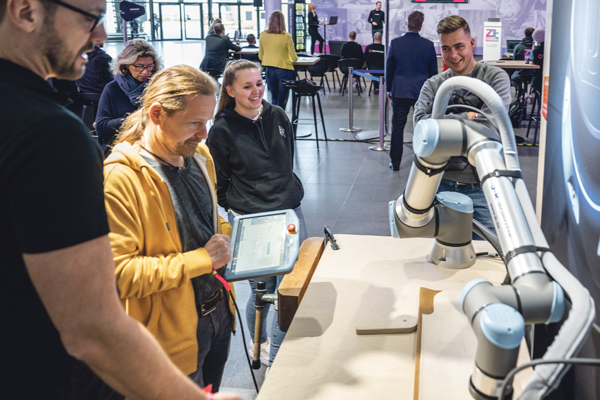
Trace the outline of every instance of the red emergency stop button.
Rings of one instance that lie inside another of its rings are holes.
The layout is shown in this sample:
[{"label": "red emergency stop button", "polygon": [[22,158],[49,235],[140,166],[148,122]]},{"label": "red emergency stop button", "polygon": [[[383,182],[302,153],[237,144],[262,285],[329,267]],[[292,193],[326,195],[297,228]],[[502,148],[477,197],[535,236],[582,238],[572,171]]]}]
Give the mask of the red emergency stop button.
[{"label": "red emergency stop button", "polygon": [[297,229],[295,225],[296,224],[290,224],[287,226],[288,234],[292,235],[297,233]]}]

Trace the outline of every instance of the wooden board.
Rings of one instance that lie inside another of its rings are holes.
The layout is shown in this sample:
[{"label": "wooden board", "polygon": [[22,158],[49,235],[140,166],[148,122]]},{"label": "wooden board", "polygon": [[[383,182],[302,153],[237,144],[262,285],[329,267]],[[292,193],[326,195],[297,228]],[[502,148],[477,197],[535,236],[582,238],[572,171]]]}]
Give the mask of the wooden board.
[{"label": "wooden board", "polygon": [[494,66],[504,69],[530,69],[534,70],[536,69],[540,69],[539,65],[534,64],[531,62],[527,64],[523,61],[509,60],[504,61],[485,61],[485,63]]},{"label": "wooden board", "polygon": [[[336,251],[326,247],[266,380],[259,393],[258,400],[330,400],[352,398],[374,398],[401,400],[413,400],[415,390],[415,361],[416,333],[371,335],[356,335],[356,328],[367,314],[379,320],[393,320],[401,315],[419,315],[419,293],[422,286],[432,290],[452,290],[459,293],[466,283],[474,279],[485,278],[498,285],[504,279],[505,269],[500,261],[487,257],[481,259],[472,267],[460,270],[442,268],[425,261],[434,242],[430,239],[396,239],[388,237],[341,235],[335,236],[341,249]],[[458,309],[454,309],[457,323],[467,323],[465,330],[471,330],[465,317]],[[480,242],[475,245],[475,251],[494,251],[487,243]],[[453,400],[444,393],[438,393],[438,398]],[[444,379],[444,376],[434,376],[430,379]],[[468,373],[472,370],[473,364],[469,364]],[[420,374],[428,373],[420,367]]]},{"label": "wooden board", "polygon": [[304,295],[320,259],[324,249],[324,238],[311,237],[305,240],[300,247],[299,256],[292,272],[286,275],[283,279],[278,289],[279,315],[279,326],[282,331],[287,332],[298,307]]},{"label": "wooden board", "polygon": [[371,317],[364,317],[362,321],[356,326],[356,335],[397,334],[402,334],[415,332],[417,328],[417,318],[409,315],[401,315],[392,320],[375,320]]},{"label": "wooden board", "polygon": [[414,400],[418,400],[420,392],[421,370],[421,356],[423,348],[423,316],[434,313],[434,298],[440,291],[428,289],[421,286],[419,294],[419,311],[418,320],[417,341],[415,355],[415,369],[414,392]]}]

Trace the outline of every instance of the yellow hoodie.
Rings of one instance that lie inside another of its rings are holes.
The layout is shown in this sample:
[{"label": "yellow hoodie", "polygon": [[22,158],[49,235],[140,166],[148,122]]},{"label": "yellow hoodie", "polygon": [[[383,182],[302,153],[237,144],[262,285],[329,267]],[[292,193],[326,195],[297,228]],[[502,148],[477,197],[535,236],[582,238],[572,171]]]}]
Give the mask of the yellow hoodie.
[{"label": "yellow hoodie", "polygon": [[[118,288],[126,313],[145,325],[156,338],[174,363],[187,375],[197,370],[198,346],[196,332],[198,319],[191,278],[212,272],[212,263],[206,250],[202,248],[183,253],[181,241],[178,232],[175,213],[166,182],[161,177],[138,153],[130,143],[119,143],[105,162],[105,200],[110,229],[109,235],[114,256]],[[212,183],[213,224],[215,233],[231,234],[231,227],[217,212],[215,188],[216,176],[213,160],[205,144],[200,144],[194,158],[198,163],[208,182]],[[230,295],[229,305],[235,322],[235,312]]]}]

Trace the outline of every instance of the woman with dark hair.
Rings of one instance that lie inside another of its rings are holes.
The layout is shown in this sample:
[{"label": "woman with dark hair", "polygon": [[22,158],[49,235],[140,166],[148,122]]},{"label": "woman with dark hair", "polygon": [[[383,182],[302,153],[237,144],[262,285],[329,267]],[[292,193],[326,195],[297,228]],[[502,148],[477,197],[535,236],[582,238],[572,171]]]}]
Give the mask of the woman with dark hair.
[{"label": "woman with dark hair", "polygon": [[[259,65],[249,60],[238,60],[228,64],[224,72],[219,102],[214,124],[211,129],[206,143],[215,162],[217,173],[217,191],[218,203],[228,211],[231,219],[237,215],[288,209],[294,209],[300,221],[299,232],[301,242],[306,238],[306,228],[300,205],[304,192],[301,180],[293,173],[294,142],[292,125],[283,110],[263,100],[264,88]],[[261,361],[265,364],[271,364],[285,335],[278,327],[276,316],[271,343],[265,329],[260,339]],[[257,283],[250,279],[252,292],[246,308],[249,328],[253,342],[251,352],[254,345],[254,327],[255,319],[254,296]],[[267,282],[267,293],[274,293],[282,277],[268,277],[260,280]],[[262,318],[265,327],[268,309],[268,304]]]},{"label": "woman with dark hair", "polygon": [[308,32],[311,37],[311,54],[314,55],[314,48],[318,40],[319,44],[319,53],[323,53],[323,48],[324,40],[318,31],[318,27],[320,23],[316,11],[315,13],[316,5],[312,2],[308,4],[308,23],[309,25]]},{"label": "woman with dark hair", "polygon": [[113,69],[115,74],[114,81],[106,85],[100,98],[95,123],[96,132],[100,143],[104,150],[111,144],[126,116],[139,108],[140,104],[140,97],[147,85],[149,78],[156,72],[162,69],[162,65],[153,47],[146,40],[136,39],[128,43],[115,61]]},{"label": "woman with dark hair", "polygon": [[293,62],[297,61],[298,57],[295,51],[294,43],[290,34],[285,31],[285,22],[283,14],[279,11],[275,11],[269,16],[268,29],[261,33],[259,47],[259,58],[266,69],[267,84],[271,94],[271,104],[280,106],[285,109],[289,92],[289,88],[281,83],[282,80],[290,80],[294,79],[294,69]]}]

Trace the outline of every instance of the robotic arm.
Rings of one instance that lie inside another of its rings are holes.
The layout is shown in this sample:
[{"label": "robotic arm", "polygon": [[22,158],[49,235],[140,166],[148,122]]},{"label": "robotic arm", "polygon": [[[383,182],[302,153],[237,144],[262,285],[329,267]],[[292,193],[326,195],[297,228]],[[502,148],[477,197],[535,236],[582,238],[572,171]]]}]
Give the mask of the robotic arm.
[{"label": "robotic arm", "polygon": [[[562,320],[565,310],[565,292],[571,303],[571,310],[559,333],[543,358],[567,358],[575,356],[588,334],[595,316],[594,303],[586,288],[566,270],[552,254],[538,223],[521,175],[514,136],[509,118],[501,99],[491,87],[479,80],[467,77],[453,77],[442,84],[434,101],[432,119],[422,120],[416,125],[413,143],[415,158],[404,194],[396,201],[390,202],[390,223],[393,237],[436,237],[430,260],[437,265],[452,268],[465,268],[475,264],[475,254],[471,241],[473,205],[470,197],[456,193],[436,193],[445,168],[451,156],[465,156],[476,169],[496,228],[503,258],[511,279],[512,285],[496,286],[482,279],[469,282],[462,291],[461,305],[473,328],[478,340],[474,370],[469,385],[471,395],[478,400],[498,398],[501,384],[509,371],[515,367],[520,343],[523,339],[525,323],[553,323]],[[489,107],[498,125],[501,141],[493,131],[474,121],[442,119],[454,87],[467,89],[479,96]],[[538,366],[520,399],[540,399],[555,388],[568,368],[563,363]]]}]

